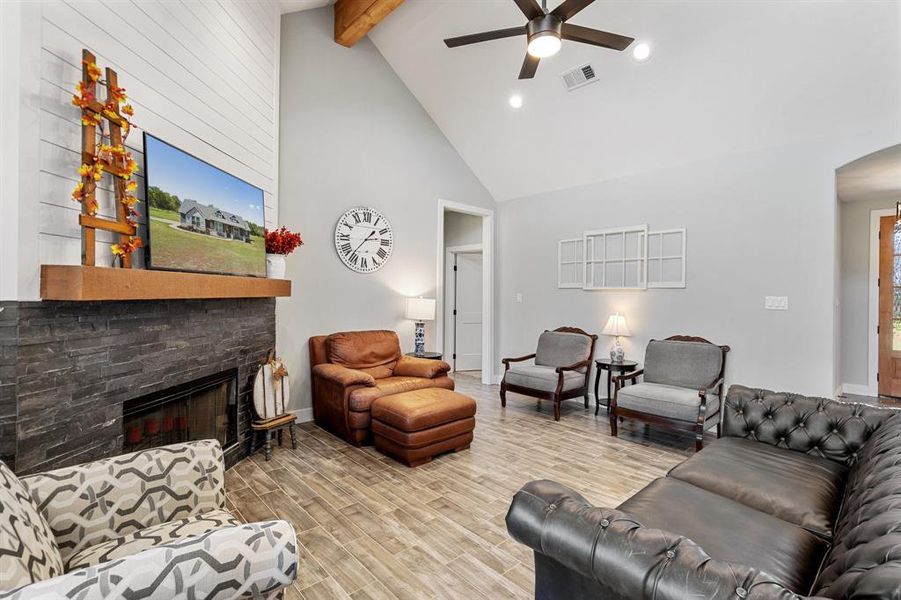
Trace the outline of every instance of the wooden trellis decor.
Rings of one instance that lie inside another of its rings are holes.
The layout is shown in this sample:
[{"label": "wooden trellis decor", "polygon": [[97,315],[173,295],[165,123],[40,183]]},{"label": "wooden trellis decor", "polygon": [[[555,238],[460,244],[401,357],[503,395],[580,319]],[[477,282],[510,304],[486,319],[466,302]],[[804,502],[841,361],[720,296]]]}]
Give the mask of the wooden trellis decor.
[{"label": "wooden trellis decor", "polygon": [[[87,266],[95,266],[95,234],[97,229],[118,233],[119,248],[135,246],[136,225],[132,219],[133,212],[130,208],[135,200],[129,193],[128,184],[132,174],[129,164],[131,158],[124,150],[124,139],[132,124],[120,113],[120,100],[124,95],[119,87],[116,72],[109,67],[105,68],[105,80],[100,80],[94,54],[84,48],[83,52],[81,92],[82,126],[82,187],[77,188],[76,193],[80,192],[80,196],[72,195],[82,203],[82,212],[79,216],[79,223],[83,230],[83,242],[82,263]],[[96,216],[98,204],[96,198],[97,183],[102,173],[108,173],[113,177],[117,214],[115,221]],[[120,254],[122,267],[128,268],[132,267],[131,250]],[[98,84],[105,89],[106,103],[101,103],[97,98]],[[104,144],[104,121],[108,127],[109,145]],[[98,145],[98,127],[100,132]]]}]

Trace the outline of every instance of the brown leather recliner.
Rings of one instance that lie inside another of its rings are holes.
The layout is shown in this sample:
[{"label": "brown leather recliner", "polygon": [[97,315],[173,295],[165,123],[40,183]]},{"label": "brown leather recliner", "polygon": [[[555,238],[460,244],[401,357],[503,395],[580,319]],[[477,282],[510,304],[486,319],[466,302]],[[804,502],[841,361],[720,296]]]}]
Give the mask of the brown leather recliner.
[{"label": "brown leather recliner", "polygon": [[372,443],[370,408],[372,402],[379,397],[417,389],[437,387],[454,390],[454,381],[446,375],[451,367],[444,361],[416,358],[403,355],[396,332],[375,329],[374,331],[340,332],[325,336],[313,336],[309,341],[312,376],[313,413],[316,424],[357,446]]}]

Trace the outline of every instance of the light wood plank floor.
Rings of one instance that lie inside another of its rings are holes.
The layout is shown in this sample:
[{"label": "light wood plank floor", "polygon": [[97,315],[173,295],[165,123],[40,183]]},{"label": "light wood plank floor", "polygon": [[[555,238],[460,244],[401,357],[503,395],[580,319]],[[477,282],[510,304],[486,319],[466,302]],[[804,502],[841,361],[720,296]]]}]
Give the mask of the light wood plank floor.
[{"label": "light wood plank floor", "polygon": [[604,407],[595,418],[593,400],[587,411],[578,399],[564,402],[560,423],[553,420],[551,403],[545,401],[537,412],[536,400],[509,393],[506,410],[500,407],[497,386],[482,386],[474,376],[457,375],[457,390],[478,400],[477,426],[471,450],[443,456],[412,470],[376,452],[373,448],[355,448],[309,423],[300,427],[298,449],[276,448],[269,463],[259,452],[226,472],[228,506],[247,521],[281,518],[293,523],[299,537],[299,578],[286,597],[294,599],[421,599],[532,598],[534,581],[531,553],[508,537],[503,520],[513,494],[528,480],[549,478],[570,486],[598,505],[614,507],[689,455],[693,448],[693,436],[667,433],[626,422],[620,428],[620,439],[611,437]]}]

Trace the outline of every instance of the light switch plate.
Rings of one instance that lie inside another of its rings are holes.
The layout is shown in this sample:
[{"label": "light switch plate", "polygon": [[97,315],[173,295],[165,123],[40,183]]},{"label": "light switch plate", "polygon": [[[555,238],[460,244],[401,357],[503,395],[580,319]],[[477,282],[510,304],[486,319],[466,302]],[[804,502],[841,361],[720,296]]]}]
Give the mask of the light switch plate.
[{"label": "light switch plate", "polygon": [[516,293],[515,300],[518,303],[522,303],[523,301],[523,297],[522,293]]},{"label": "light switch plate", "polygon": [[768,310],[789,310],[788,300],[788,296],[766,296],[765,301],[764,308]]}]

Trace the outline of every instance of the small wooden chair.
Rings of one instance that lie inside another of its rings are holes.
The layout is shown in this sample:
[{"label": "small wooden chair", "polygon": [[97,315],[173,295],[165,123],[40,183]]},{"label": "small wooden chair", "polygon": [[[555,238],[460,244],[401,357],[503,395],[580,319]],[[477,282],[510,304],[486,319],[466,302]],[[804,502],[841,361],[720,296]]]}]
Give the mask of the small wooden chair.
[{"label": "small wooden chair", "polygon": [[295,427],[295,415],[291,413],[286,414],[266,420],[256,420],[252,422],[251,427],[254,432],[259,431],[263,431],[265,436],[264,447],[265,461],[271,460],[272,452],[271,438],[273,431],[277,433],[278,446],[282,446],[282,433],[284,429],[288,428],[291,438],[292,449],[297,449],[297,441]]}]

